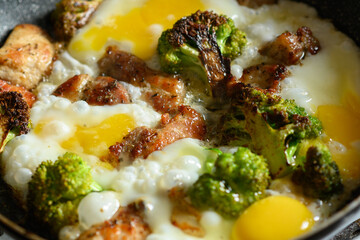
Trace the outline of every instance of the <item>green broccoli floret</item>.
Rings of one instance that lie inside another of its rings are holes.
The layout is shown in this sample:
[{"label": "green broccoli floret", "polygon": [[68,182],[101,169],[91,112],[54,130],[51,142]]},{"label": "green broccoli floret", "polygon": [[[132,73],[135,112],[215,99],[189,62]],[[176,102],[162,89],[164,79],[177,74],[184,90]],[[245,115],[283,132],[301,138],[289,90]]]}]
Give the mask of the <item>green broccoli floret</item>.
[{"label": "green broccoli floret", "polygon": [[30,213],[34,215],[38,220],[51,228],[53,232],[57,233],[62,226],[73,224],[78,221],[77,207],[82,198],[89,193],[95,191],[102,191],[102,187],[94,181],[91,174],[91,169],[82,158],[72,153],[66,153],[54,162],[48,161],[42,162],[36,170],[29,184],[29,187],[27,201],[27,205]]},{"label": "green broccoli floret", "polygon": [[244,33],[235,27],[234,22],[226,16],[207,11],[204,12],[198,11],[190,16],[184,17],[175,23],[172,29],[164,31],[158,41],[158,50],[162,70],[169,73],[181,74],[190,80],[193,85],[204,92],[204,88],[210,95],[216,86],[230,73],[230,59],[233,59],[240,55],[243,48],[246,44],[246,37]]},{"label": "green broccoli floret", "polygon": [[223,153],[217,150],[219,155],[210,171],[200,176],[198,180],[194,184],[188,191],[189,196],[193,205],[200,209],[213,209],[226,217],[236,217],[249,206],[254,202],[264,197],[266,188],[268,187],[270,180],[269,172],[266,161],[263,157],[251,152],[249,149],[240,146],[235,154]]},{"label": "green broccoli floret", "polygon": [[[238,128],[240,132],[249,133],[244,140],[253,151],[264,156],[268,161],[269,167],[273,178],[281,177],[288,174],[301,163],[300,159],[297,155],[299,144],[303,139],[313,139],[319,137],[322,131],[322,126],[320,121],[315,117],[308,115],[302,107],[297,106],[293,100],[284,99],[277,95],[239,83],[237,93],[232,103],[236,107],[232,107],[229,114],[244,116],[236,121],[232,121],[230,130]],[[235,139],[238,144],[244,134],[241,135],[237,135]],[[250,136],[251,142],[247,137]]]},{"label": "green broccoli floret", "polygon": [[322,143],[318,139],[313,140],[305,140],[299,144],[298,156],[304,158],[302,161],[303,162],[293,174],[292,179],[295,183],[302,186],[305,195],[315,198],[323,199],[324,200],[329,198],[335,194],[340,193],[343,189],[342,181],[338,167],[332,158],[328,148]]},{"label": "green broccoli floret", "polygon": [[68,41],[75,35],[76,31],[85,25],[88,21],[99,5],[103,0],[61,0],[56,6],[56,8],[52,16],[54,23],[55,34],[58,39],[64,41]]}]

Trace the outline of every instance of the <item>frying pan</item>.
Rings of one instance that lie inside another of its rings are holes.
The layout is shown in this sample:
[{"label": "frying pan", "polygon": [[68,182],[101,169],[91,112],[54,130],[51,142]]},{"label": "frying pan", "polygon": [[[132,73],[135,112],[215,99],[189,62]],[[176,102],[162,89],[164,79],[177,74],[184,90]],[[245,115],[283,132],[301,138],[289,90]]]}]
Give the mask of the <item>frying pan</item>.
[{"label": "frying pan", "polygon": [[[59,0],[0,0],[0,44],[2,45],[9,33],[17,24],[24,23],[33,23],[43,28],[52,36],[50,14]],[[49,236],[45,229],[38,229],[36,225],[27,218],[25,213],[11,196],[10,190],[0,177],[0,238],[3,239],[41,239]],[[360,218],[360,189],[354,191],[353,196],[339,211],[326,221],[320,224],[317,228],[301,237],[301,239],[332,239],[336,240],[345,239],[352,239],[360,230],[359,224],[355,222],[343,231],[344,228],[358,218]],[[317,8],[321,17],[331,20],[337,28],[349,36],[360,46],[360,0],[295,0],[307,3]],[[1,237],[4,228],[6,236]]]}]

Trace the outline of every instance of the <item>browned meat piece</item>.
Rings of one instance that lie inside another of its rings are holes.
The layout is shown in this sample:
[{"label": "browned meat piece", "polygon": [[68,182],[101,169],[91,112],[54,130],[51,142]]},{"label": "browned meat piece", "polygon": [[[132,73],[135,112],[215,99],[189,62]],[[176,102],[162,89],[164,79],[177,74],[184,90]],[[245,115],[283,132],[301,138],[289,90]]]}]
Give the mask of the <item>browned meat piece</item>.
[{"label": "browned meat piece", "polygon": [[143,60],[131,54],[119,50],[114,46],[109,46],[106,51],[106,53],[98,62],[98,64],[100,71],[103,75],[110,76],[118,80],[126,82],[138,87],[150,87],[150,90],[146,90],[146,97],[156,110],[163,113],[170,112],[176,112],[178,106],[183,103],[183,99],[185,95],[185,87],[183,82],[177,78],[162,73],[149,68]]},{"label": "browned meat piece", "polygon": [[7,82],[0,80],[0,93],[3,92],[17,92],[21,94],[28,105],[30,107],[32,107],[33,103],[36,101],[36,97],[33,93],[29,91],[25,88],[21,86],[17,86],[9,84]]},{"label": "browned meat piece", "polygon": [[139,202],[137,203],[133,203],[125,207],[120,207],[119,209],[111,219],[103,223],[92,226],[90,229],[84,232],[79,236],[78,240],[139,240],[145,240],[147,236],[151,233],[151,229],[144,219],[144,213],[145,207],[143,202]]},{"label": "browned meat piece", "polygon": [[277,0],[237,0],[237,1],[240,5],[245,6],[251,8],[257,8],[265,4],[273,4],[277,3]]},{"label": "browned meat piece", "polygon": [[84,92],[85,97],[85,101],[91,105],[113,105],[123,103],[130,103],[130,98],[128,93],[124,86],[119,83],[116,79],[109,77],[98,77],[93,81],[89,82],[88,87]]},{"label": "browned meat piece", "polygon": [[29,90],[34,88],[43,77],[44,75],[48,74],[51,68],[55,52],[54,47],[46,33],[38,27],[30,24],[23,24],[15,27],[2,48],[0,50],[0,79],[5,80],[14,85],[19,85],[24,87]]},{"label": "browned meat piece", "polygon": [[187,198],[186,194],[182,188],[176,187],[171,189],[168,195],[171,202],[172,202],[173,206],[171,217],[171,223],[180,229],[187,234],[197,237],[204,237],[205,231],[200,224],[201,217],[201,213],[195,208],[190,204],[190,200]]},{"label": "browned meat piece", "polygon": [[56,5],[56,9],[53,14],[55,34],[58,39],[64,41],[70,41],[71,37],[75,35],[76,31],[82,27],[88,22],[90,18],[97,8],[102,1],[103,0],[62,0]]},{"label": "browned meat piece", "polygon": [[273,92],[278,90],[280,81],[287,77],[289,74],[289,72],[285,66],[281,64],[261,64],[249,67],[243,70],[243,76],[238,80],[244,83],[252,85],[252,86],[273,91]]},{"label": "browned meat piece", "polygon": [[82,75],[77,75],[71,78],[59,86],[53,93],[56,96],[63,97],[68,99],[72,102],[82,100],[86,101],[89,105],[113,105],[121,103],[130,103],[130,98],[128,93],[124,86],[120,84],[120,82],[110,77],[104,77],[100,76],[95,79],[86,74],[80,74]]},{"label": "browned meat piece", "polygon": [[301,43],[303,44],[305,51],[307,51],[311,54],[313,55],[317,54],[320,49],[320,44],[318,39],[314,37],[312,31],[307,27],[301,27],[297,30],[296,34],[299,38]]},{"label": "browned meat piece", "polygon": [[165,146],[183,138],[188,138],[203,139],[206,132],[205,122],[202,116],[193,109],[187,106],[181,105],[178,109],[178,113],[171,119],[168,114],[163,115],[161,123],[156,127],[158,128],[152,129],[145,127],[139,127],[130,132],[123,140],[121,143],[117,143],[109,148],[110,152],[109,156],[104,160],[109,162],[116,167],[123,161],[128,159],[132,160],[139,157],[147,158],[149,154],[155,151],[163,149]]},{"label": "browned meat piece", "polygon": [[318,40],[313,36],[311,30],[306,27],[302,27],[297,30],[296,34],[288,32],[286,32],[280,35],[274,40],[268,43],[262,48],[259,51],[261,55],[267,56],[272,59],[277,63],[282,63],[286,65],[290,65],[299,64],[300,60],[304,58],[307,51],[313,55],[317,53],[320,49],[320,44]]},{"label": "browned meat piece", "polygon": [[81,100],[84,98],[84,91],[88,83],[88,82],[92,81],[92,77],[86,74],[79,74],[81,75],[76,75],[63,83],[53,92],[53,95],[60,97],[66,98],[73,102]]}]

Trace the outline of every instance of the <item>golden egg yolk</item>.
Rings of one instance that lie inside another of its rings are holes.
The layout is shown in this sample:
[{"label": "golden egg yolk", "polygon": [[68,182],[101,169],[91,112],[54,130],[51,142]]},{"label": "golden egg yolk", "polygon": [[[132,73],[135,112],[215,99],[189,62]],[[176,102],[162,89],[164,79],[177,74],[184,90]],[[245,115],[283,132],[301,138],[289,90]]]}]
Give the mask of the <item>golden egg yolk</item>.
[{"label": "golden egg yolk", "polygon": [[82,34],[76,36],[71,42],[69,46],[69,50],[73,55],[78,56],[80,52],[89,51],[94,51],[98,52],[102,49],[109,39],[117,41],[129,41],[133,44],[132,53],[143,59],[149,59],[155,52],[157,41],[160,33],[154,34],[150,27],[154,24],[161,25],[163,30],[171,28],[175,21],[200,9],[204,9],[204,6],[200,0],[184,0],[180,1],[158,0],[148,0],[140,7],[135,7],[126,14],[122,15],[111,16],[106,20],[104,24],[98,25],[93,25]]},{"label": "golden egg yolk", "polygon": [[73,136],[68,139],[60,144],[63,148],[73,152],[80,153],[84,153],[94,155],[100,157],[106,155],[109,147],[117,142],[121,141],[123,137],[129,133],[135,126],[133,118],[125,114],[116,114],[106,119],[99,124],[95,126],[89,127],[78,126]]},{"label": "golden egg yolk", "polygon": [[322,105],[317,108],[317,117],[322,121],[324,130],[329,138],[340,143],[345,146],[347,150],[344,152],[335,152],[330,148],[334,160],[339,167],[341,175],[345,178],[360,179],[360,150],[354,147],[354,141],[360,141],[360,102],[358,97],[350,92],[348,92],[343,100],[344,104],[342,105]]},{"label": "golden egg yolk", "polygon": [[293,238],[302,234],[310,229],[314,225],[313,215],[304,204],[297,200],[284,196],[271,196],[256,202],[247,209],[244,212],[237,220],[233,227],[232,236],[232,240],[285,240]]}]

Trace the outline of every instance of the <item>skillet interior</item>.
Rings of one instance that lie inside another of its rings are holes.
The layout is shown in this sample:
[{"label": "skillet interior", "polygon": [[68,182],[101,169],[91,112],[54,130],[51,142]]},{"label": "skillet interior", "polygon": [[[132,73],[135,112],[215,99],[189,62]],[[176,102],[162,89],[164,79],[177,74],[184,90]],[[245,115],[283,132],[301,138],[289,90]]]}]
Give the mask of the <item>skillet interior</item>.
[{"label": "skillet interior", "polygon": [[[54,9],[55,5],[59,0],[0,0],[0,44],[2,44],[10,32],[17,24],[24,23],[32,23],[40,26],[46,30],[51,34],[52,33],[50,21],[50,12]],[[331,19],[335,26],[349,36],[360,46],[360,1],[356,0],[344,0],[340,1],[336,0],[294,0],[304,2],[316,7],[323,18]],[[14,238],[22,238],[39,239],[37,236],[30,233],[25,229],[36,232],[45,237],[47,233],[38,229],[30,222],[26,220],[26,215],[18,206],[10,194],[9,189],[4,182],[0,179],[0,223],[10,230],[18,233],[11,236]],[[354,194],[354,199],[336,214],[322,225],[315,231],[303,236],[307,239],[328,239],[343,228],[359,215],[360,209],[360,191]]]}]

